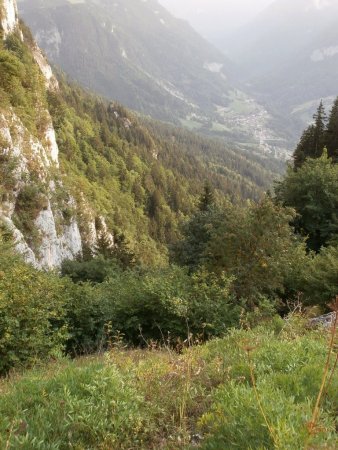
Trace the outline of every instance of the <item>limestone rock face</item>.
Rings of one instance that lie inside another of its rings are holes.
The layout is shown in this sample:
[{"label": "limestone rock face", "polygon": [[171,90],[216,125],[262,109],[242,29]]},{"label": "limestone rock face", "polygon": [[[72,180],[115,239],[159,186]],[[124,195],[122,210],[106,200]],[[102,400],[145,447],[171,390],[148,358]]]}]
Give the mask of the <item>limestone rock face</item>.
[{"label": "limestone rock face", "polygon": [[2,0],[2,5],[0,1],[0,5],[2,6],[1,16],[1,26],[3,30],[4,34],[5,38],[9,33],[13,32],[18,24],[18,12],[17,7],[16,0]]},{"label": "limestone rock face", "polygon": [[[10,185],[2,195],[0,206],[0,220],[12,233],[17,249],[27,261],[40,268],[52,268],[59,267],[64,259],[71,259],[82,252],[82,241],[78,224],[75,218],[64,219],[59,208],[63,206],[71,206],[75,211],[76,207],[74,199],[69,195],[67,205],[55,205],[56,190],[62,188],[62,176],[58,174],[59,164],[59,152],[54,129],[49,112],[45,110],[46,122],[46,128],[39,138],[33,136],[13,110],[9,109],[0,110],[0,135],[1,143],[0,154],[8,168],[6,175],[11,179]],[[38,184],[43,187],[39,197],[41,204],[32,206],[37,209],[31,212],[31,222],[33,223],[36,241],[35,245],[29,244],[23,230],[20,230],[20,214],[18,200],[27,187],[31,187]],[[1,26],[4,38],[19,28],[16,0],[0,0],[1,12]],[[33,57],[45,79],[46,89],[57,90],[58,84],[50,66],[38,46],[34,45],[31,49]]]},{"label": "limestone rock face", "polygon": [[[4,144],[2,155],[12,162],[13,169],[11,174],[12,180],[12,187],[0,203],[0,219],[11,231],[15,239],[17,250],[24,255],[25,259],[38,267],[49,268],[59,267],[64,259],[72,259],[82,251],[82,241],[78,224],[75,218],[65,220],[57,206],[52,206],[57,189],[62,188],[62,181],[57,174],[56,179],[52,179],[50,172],[54,168],[54,173],[59,168],[58,153],[58,148],[55,137],[55,132],[50,118],[45,134],[41,140],[31,135],[12,110],[0,113],[0,136]],[[37,242],[34,250],[29,247],[23,234],[16,224],[18,220],[18,199],[27,186],[32,186],[32,166],[34,170],[34,177],[38,176],[39,182],[44,187],[41,205],[34,219],[34,225]],[[70,195],[67,204],[63,205],[76,209],[76,205],[74,200]]]},{"label": "limestone rock face", "polygon": [[34,58],[40,69],[45,79],[46,88],[53,91],[58,90],[59,87],[58,82],[53,73],[51,68],[43,54],[40,48],[36,45],[32,48],[32,51]]},{"label": "limestone rock face", "polygon": [[[30,131],[12,107],[0,106],[0,174],[3,178],[0,184],[0,225],[5,226],[12,233],[18,252],[22,254],[26,261],[40,268],[52,269],[60,266],[65,259],[73,259],[83,252],[83,243],[94,249],[103,232],[110,242],[114,246],[114,237],[109,232],[104,218],[96,216],[81,193],[77,202],[64,186],[59,163],[59,151],[52,119],[48,109],[41,110],[43,129]],[[18,21],[16,0],[0,0],[0,18],[4,39],[12,32],[18,32],[21,39],[25,40]],[[44,78],[46,90],[57,91],[59,86],[51,68],[42,52],[36,43],[26,42]]]},{"label": "limestone rock face", "polygon": [[60,266],[63,260],[68,259],[72,259],[82,251],[82,245],[80,232],[77,223],[74,219],[68,224],[63,226],[60,234],[57,233],[55,214],[52,209],[49,201],[47,208],[40,212],[35,222],[36,227],[39,229],[42,238],[39,248],[39,263],[41,266],[51,268]]}]

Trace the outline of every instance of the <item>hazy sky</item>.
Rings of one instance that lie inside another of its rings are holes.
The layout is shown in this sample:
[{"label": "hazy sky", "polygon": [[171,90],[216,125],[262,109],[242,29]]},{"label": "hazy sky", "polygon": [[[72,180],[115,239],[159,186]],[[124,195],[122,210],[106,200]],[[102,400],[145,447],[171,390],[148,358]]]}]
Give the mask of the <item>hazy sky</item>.
[{"label": "hazy sky", "polygon": [[216,37],[222,29],[232,30],[247,22],[260,12],[260,11],[274,0],[160,0],[158,1],[176,16],[187,20],[201,33],[207,37],[211,38]]}]

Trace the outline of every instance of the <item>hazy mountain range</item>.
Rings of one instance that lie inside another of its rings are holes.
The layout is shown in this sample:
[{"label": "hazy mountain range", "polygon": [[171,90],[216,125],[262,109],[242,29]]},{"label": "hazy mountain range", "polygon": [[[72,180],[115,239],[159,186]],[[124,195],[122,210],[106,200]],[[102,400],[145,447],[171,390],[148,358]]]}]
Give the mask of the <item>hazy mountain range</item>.
[{"label": "hazy mountain range", "polygon": [[224,33],[231,33],[240,26],[245,24],[252,20],[262,10],[274,0],[159,0],[159,2],[177,17],[187,20],[199,33],[213,43],[217,44],[220,36],[224,36]]},{"label": "hazy mountain range", "polygon": [[271,118],[267,110],[243,89],[236,66],[219,50],[202,37],[185,21],[175,18],[155,0],[128,0],[112,2],[107,0],[70,1],[66,0],[22,0],[19,4],[19,12],[32,29],[35,37],[51,61],[83,85],[111,99],[117,100],[127,106],[147,115],[208,134],[219,135],[231,142],[236,142],[249,151],[279,154],[285,154],[286,143],[284,130],[277,127],[273,130],[269,124]]},{"label": "hazy mountain range", "polygon": [[224,38],[219,40],[218,46],[235,61],[241,66],[241,78],[245,83],[251,94],[266,104],[269,109],[273,109],[285,116],[289,116],[294,124],[297,131],[301,128],[310,120],[312,112],[321,99],[329,105],[337,94],[338,52],[338,0],[276,0],[251,22],[234,33],[231,39],[224,32]]},{"label": "hazy mountain range", "polygon": [[[214,41],[218,49],[195,31],[186,21],[174,17],[157,0],[128,0],[112,2],[108,0],[20,0],[19,11],[32,29],[37,40],[51,61],[84,86],[144,114],[207,134],[218,135],[252,152],[260,151],[269,154],[284,155],[286,147],[291,150],[302,129],[310,120],[314,109],[321,99],[329,106],[337,93],[336,75],[338,71],[338,31],[336,25],[338,14],[338,2],[334,0],[276,0],[269,5],[254,19],[234,32],[225,26],[223,32],[215,25]],[[202,0],[197,3],[192,16],[207,7]],[[226,6],[215,1],[215,11],[224,11]],[[206,24],[211,17],[205,16]]]},{"label": "hazy mountain range", "polygon": [[200,37],[191,27],[174,18],[155,1],[126,0],[118,2],[112,2],[108,0],[71,2],[66,0],[50,1],[33,0],[28,2],[24,1],[19,4],[22,15],[33,29],[36,37],[51,59],[84,85],[139,111],[152,114],[161,119],[172,119],[174,110],[182,116],[193,110],[201,109],[208,111],[213,110],[213,103],[219,102],[221,106],[228,106],[231,87],[231,65],[225,56]]}]

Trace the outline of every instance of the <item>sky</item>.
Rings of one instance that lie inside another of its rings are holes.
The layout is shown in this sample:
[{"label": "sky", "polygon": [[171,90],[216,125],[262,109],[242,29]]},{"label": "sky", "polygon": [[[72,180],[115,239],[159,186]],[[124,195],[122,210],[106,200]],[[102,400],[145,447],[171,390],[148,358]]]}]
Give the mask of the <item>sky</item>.
[{"label": "sky", "polygon": [[160,0],[158,1],[177,17],[188,20],[195,29],[210,40],[217,39],[221,32],[229,33],[249,21],[269,4],[274,0]]}]

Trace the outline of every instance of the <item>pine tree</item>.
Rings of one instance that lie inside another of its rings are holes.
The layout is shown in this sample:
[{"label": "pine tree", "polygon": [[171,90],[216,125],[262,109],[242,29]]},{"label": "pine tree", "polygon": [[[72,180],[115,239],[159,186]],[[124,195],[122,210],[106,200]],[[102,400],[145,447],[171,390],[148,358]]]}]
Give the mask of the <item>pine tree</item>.
[{"label": "pine tree", "polygon": [[113,256],[118,262],[123,269],[127,269],[133,267],[136,263],[135,255],[133,251],[129,247],[127,240],[124,234],[120,233],[115,235],[115,244],[114,249]]},{"label": "pine tree", "polygon": [[210,207],[214,204],[215,200],[214,191],[212,187],[209,182],[205,182],[203,194],[201,195],[199,203],[199,210],[202,211],[208,211]]},{"label": "pine tree", "polygon": [[299,144],[298,144],[293,156],[295,169],[299,169],[304,163],[306,159],[309,155],[308,154],[309,148],[313,147],[314,137],[314,125],[310,125],[303,133],[301,138]]},{"label": "pine tree", "polygon": [[321,101],[316,113],[313,117],[314,123],[307,128],[304,132],[298,145],[295,151],[293,156],[294,160],[294,166],[296,170],[301,167],[307,158],[319,158],[322,154],[325,146],[326,126],[327,118],[324,106],[322,101]]},{"label": "pine tree", "polygon": [[106,231],[102,230],[99,235],[95,248],[95,252],[96,256],[100,255],[106,259],[113,259],[115,255],[115,246],[113,241],[111,237]]},{"label": "pine tree", "polygon": [[324,138],[325,140],[325,135],[327,119],[324,106],[322,101],[321,101],[316,113],[313,117],[315,122],[314,129],[314,135],[313,148],[309,149],[311,153],[308,155],[313,158],[318,158],[322,155],[325,145]]},{"label": "pine tree", "polygon": [[334,162],[338,163],[338,96],[333,105],[330,115],[327,128],[325,139],[326,146],[328,151],[328,156],[333,159]]}]

